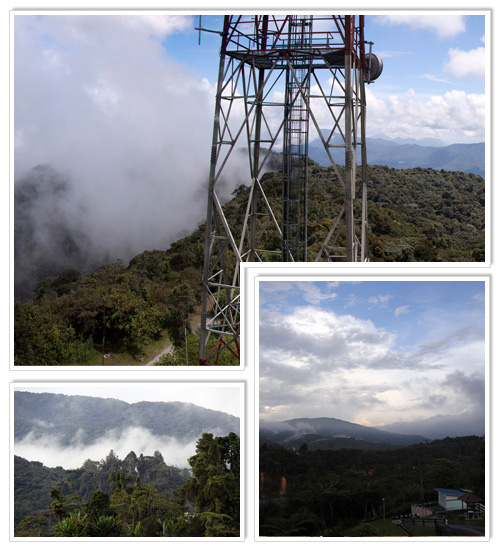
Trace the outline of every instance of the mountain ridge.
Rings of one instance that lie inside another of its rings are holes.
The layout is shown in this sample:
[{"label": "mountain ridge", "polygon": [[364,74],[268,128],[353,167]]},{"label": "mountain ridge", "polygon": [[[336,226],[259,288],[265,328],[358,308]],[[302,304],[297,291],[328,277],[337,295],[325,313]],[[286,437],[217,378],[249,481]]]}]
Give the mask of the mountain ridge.
[{"label": "mountain ridge", "polygon": [[475,435],[479,436],[484,435],[484,414],[478,416],[469,412],[465,412],[457,415],[437,415],[421,420],[410,422],[396,422],[380,426],[384,431],[394,432],[402,430],[416,429],[425,436],[431,439],[442,439],[446,437],[459,437],[471,435]]},{"label": "mountain ridge", "polygon": [[322,417],[315,418],[296,418],[280,422],[271,422],[261,421],[259,430],[261,441],[286,445],[292,444],[297,448],[305,443],[312,448],[347,448],[352,447],[377,448],[390,448],[418,443],[423,443],[427,440],[423,435],[394,433],[334,418]]},{"label": "mountain ridge", "polygon": [[[383,136],[383,137],[366,137],[367,159],[369,165],[378,165],[401,169],[418,168],[431,168],[435,170],[458,171],[466,173],[471,173],[485,177],[485,142],[462,144],[441,144],[424,140],[405,140],[393,139]],[[326,166],[330,165],[330,161],[320,140],[316,139],[309,144],[309,156],[321,165]],[[333,149],[333,157],[336,163],[342,165],[344,164],[344,156],[341,149]]]},{"label": "mountain ridge", "polygon": [[217,435],[225,435],[230,432],[239,434],[240,422],[238,418],[226,413],[183,402],[151,402],[145,401],[129,404],[118,399],[82,396],[71,396],[47,392],[39,393],[16,391],[14,395],[14,439],[19,440],[29,435],[37,438],[49,435],[57,437],[63,445],[70,445],[77,432],[83,444],[90,444],[114,429],[118,434],[123,433],[130,427],[141,427],[150,431],[153,435],[173,437],[181,442],[189,442],[207,432]]}]

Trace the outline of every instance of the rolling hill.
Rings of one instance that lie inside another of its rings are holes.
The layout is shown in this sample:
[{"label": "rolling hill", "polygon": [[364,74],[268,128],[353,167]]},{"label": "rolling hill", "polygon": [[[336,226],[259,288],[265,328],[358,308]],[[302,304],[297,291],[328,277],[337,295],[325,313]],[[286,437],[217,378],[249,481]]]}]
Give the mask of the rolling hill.
[{"label": "rolling hill", "polygon": [[109,433],[117,438],[131,427],[143,428],[155,436],[165,436],[173,438],[182,443],[187,443],[199,437],[206,432],[216,435],[225,435],[230,432],[240,433],[240,422],[238,418],[228,414],[181,402],[142,402],[131,404],[115,399],[110,399],[80,396],[70,396],[59,394],[16,391],[14,395],[14,440],[20,440],[29,435],[35,440],[46,437],[56,438],[61,446],[70,445],[78,433],[78,441],[86,446]]},{"label": "rolling hill", "polygon": [[[447,145],[438,143],[416,140],[400,141],[381,136],[366,139],[367,153],[367,160],[370,165],[380,165],[392,168],[404,169],[417,167],[424,168],[431,168],[437,170],[457,171],[479,175],[485,177],[485,142],[469,144],[455,144]],[[309,146],[309,154],[312,159],[324,166],[328,166],[330,162],[319,139],[312,141]],[[339,150],[334,150],[334,159],[339,165],[344,165],[343,153]]]},{"label": "rolling hill", "polygon": [[[201,224],[189,235],[171,244],[167,250],[143,251],[126,264],[120,261],[102,265],[98,270],[87,274],[80,274],[81,264],[59,274],[55,265],[53,276],[40,281],[24,281],[14,304],[14,365],[89,365],[101,358],[104,326],[108,351],[129,353],[131,362],[150,343],[158,339],[167,331],[173,340],[182,340],[184,327],[179,311],[189,303],[192,312],[200,302],[206,226]],[[375,165],[368,168],[368,253],[371,262],[486,262],[485,233],[487,229],[485,214],[485,181],[481,176],[470,173],[422,168],[399,169]],[[309,171],[307,260],[314,262],[345,200],[335,169],[310,161]],[[258,247],[263,261],[275,261],[280,258],[281,240],[272,221],[264,215],[257,218]],[[223,207],[225,218],[239,240],[250,191],[249,187],[241,185]],[[266,190],[266,200],[278,214],[276,222],[281,224],[282,177],[277,164],[262,176],[261,183]],[[20,263],[14,267],[17,279],[23,280]],[[361,205],[358,199],[355,204],[355,216],[360,215]],[[340,231],[339,246],[345,243],[345,232]],[[256,210],[265,210],[262,203]]]},{"label": "rolling hill", "polygon": [[297,449],[306,444],[309,449],[328,449],[353,448],[379,450],[392,448],[426,442],[425,437],[418,435],[409,435],[398,433],[394,433],[333,418],[299,418],[285,421],[272,423],[260,422],[260,443],[272,443]]}]

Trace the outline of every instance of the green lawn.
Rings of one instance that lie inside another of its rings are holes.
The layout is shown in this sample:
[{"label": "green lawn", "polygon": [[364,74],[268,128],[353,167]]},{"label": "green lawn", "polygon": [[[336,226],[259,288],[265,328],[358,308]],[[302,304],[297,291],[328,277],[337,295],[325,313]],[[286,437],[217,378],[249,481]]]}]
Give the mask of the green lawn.
[{"label": "green lawn", "polygon": [[172,343],[166,331],[159,339],[151,342],[144,346],[142,350],[136,354],[130,352],[110,345],[105,346],[105,353],[111,356],[103,358],[101,348],[101,346],[95,345],[92,355],[86,365],[87,366],[144,366],[158,354]]},{"label": "green lawn", "polygon": [[434,526],[430,526],[414,525],[404,525],[405,528],[409,533],[412,537],[417,537],[436,536],[436,531]]},{"label": "green lawn", "polygon": [[342,535],[348,537],[369,536],[392,537],[404,537],[405,535],[401,529],[389,519],[385,520],[381,519],[365,523],[361,523],[341,533]]}]

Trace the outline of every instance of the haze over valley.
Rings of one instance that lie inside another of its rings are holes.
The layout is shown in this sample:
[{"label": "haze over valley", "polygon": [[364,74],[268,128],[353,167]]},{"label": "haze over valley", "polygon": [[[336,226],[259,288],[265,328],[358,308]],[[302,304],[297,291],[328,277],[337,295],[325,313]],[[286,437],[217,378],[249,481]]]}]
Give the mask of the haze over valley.
[{"label": "haze over valley", "polygon": [[187,467],[187,459],[194,454],[196,442],[203,433],[211,433],[218,437],[233,432],[239,435],[239,418],[232,415],[183,402],[142,402],[130,404],[120,400],[70,395],[16,391],[14,395],[14,453],[29,460],[37,460],[50,467],[61,466],[68,468],[79,468],[85,459],[100,460],[112,450],[122,459],[132,450],[137,454],[153,455],[154,451],[160,451],[167,463],[180,467]]},{"label": "haze over valley", "polygon": [[[75,384],[16,386],[14,390],[13,476],[14,534],[19,537],[187,537],[239,536],[240,531],[240,432],[241,385],[226,383],[143,383],[129,384]],[[207,525],[204,519],[217,511],[216,521]]]},{"label": "haze over valley", "polygon": [[[144,250],[164,249],[205,222],[207,186],[220,41],[218,33],[204,33],[202,45],[198,46],[197,15],[136,15],[28,15],[20,13],[14,16],[14,207],[15,296],[26,301],[39,281],[68,269],[86,273],[120,257],[125,263]],[[366,16],[367,33],[385,57],[383,78],[367,89],[367,134],[370,138],[369,163],[406,168],[417,166],[484,174],[485,110],[485,17],[456,15],[408,18],[395,16]],[[241,141],[225,167],[226,201],[241,184],[248,185],[248,159]],[[204,25],[217,31],[222,25],[222,16],[204,16]],[[321,160],[314,139],[315,129],[311,129],[311,158]],[[280,125],[282,111],[269,124]],[[417,135],[421,143],[403,144]],[[408,49],[403,52],[399,46],[403,36]],[[424,44],[433,55],[421,55]]]}]

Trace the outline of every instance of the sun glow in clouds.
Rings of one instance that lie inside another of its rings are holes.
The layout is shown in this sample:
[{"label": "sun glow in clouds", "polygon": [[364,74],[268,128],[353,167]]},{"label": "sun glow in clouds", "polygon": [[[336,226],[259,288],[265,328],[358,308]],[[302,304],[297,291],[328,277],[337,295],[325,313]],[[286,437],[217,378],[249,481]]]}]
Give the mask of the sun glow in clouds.
[{"label": "sun glow in clouds", "polygon": [[[259,361],[261,418],[268,421],[307,417],[331,417],[354,422],[362,418],[365,425],[383,425],[399,420],[410,421],[437,415],[459,415],[468,407],[472,419],[477,418],[478,426],[484,419],[484,377],[485,361],[484,330],[484,301],[478,302],[476,295],[485,286],[483,281],[409,281],[405,282],[341,281],[335,286],[335,299],[328,299],[326,283],[312,281],[299,283],[264,281],[260,283],[260,295],[265,296],[260,309]],[[327,297],[311,305],[310,295]]]}]

